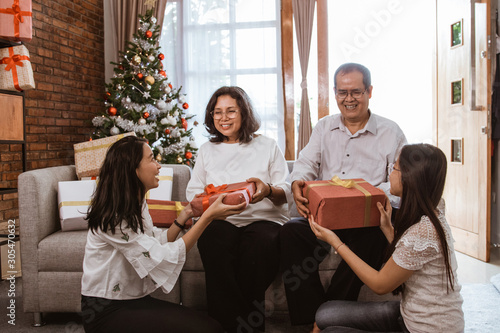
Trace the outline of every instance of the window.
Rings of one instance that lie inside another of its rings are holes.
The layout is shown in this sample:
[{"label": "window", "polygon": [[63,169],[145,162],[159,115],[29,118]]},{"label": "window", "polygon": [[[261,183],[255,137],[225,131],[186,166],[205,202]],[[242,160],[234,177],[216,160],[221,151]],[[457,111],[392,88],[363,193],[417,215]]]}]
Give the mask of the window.
[{"label": "window", "polygon": [[261,128],[259,132],[276,140],[284,150],[283,105],[280,41],[280,21],[279,0],[215,0],[211,1],[189,0],[167,1],[160,45],[165,56],[164,64],[170,80],[175,87],[183,86],[182,90],[186,95],[186,100],[190,106],[188,110],[191,114],[197,114],[196,120],[201,124],[194,129],[193,134],[199,144],[207,141],[206,132],[203,126],[205,108],[212,93],[222,85],[238,85],[248,93],[261,120]]}]

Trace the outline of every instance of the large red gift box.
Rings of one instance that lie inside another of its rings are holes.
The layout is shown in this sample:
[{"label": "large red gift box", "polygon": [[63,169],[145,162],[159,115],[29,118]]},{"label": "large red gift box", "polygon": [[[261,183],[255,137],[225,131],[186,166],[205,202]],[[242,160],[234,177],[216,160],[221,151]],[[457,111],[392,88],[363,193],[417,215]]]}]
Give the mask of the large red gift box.
[{"label": "large red gift box", "polygon": [[30,41],[32,38],[32,0],[0,0],[0,38],[7,39],[13,41]]},{"label": "large red gift box", "polygon": [[227,193],[226,197],[224,198],[223,203],[229,205],[236,205],[245,202],[248,206],[256,189],[255,187],[255,183],[251,182],[241,182],[239,183],[225,184],[216,187],[212,184],[207,185],[203,193],[197,194],[191,202],[191,206],[195,217],[201,216],[204,211],[215,201],[216,201],[220,194]]},{"label": "large red gift box", "polygon": [[[180,213],[190,202],[172,201],[163,200],[145,199],[148,206],[149,213],[152,219],[154,226],[167,228],[171,226]],[[192,220],[190,219],[185,223],[186,227],[192,226]]]},{"label": "large red gift box", "polygon": [[306,181],[303,190],[303,194],[309,201],[308,207],[315,221],[320,225],[332,230],[376,226],[380,226],[380,213],[377,207],[377,202],[381,202],[385,206],[386,195],[383,191],[373,186],[363,179],[358,179],[342,180],[336,176],[330,180],[320,181]]},{"label": "large red gift box", "polygon": [[32,89],[35,89],[35,85],[33,73],[28,50],[24,45],[19,45],[0,49],[0,89],[15,91],[20,91]]}]

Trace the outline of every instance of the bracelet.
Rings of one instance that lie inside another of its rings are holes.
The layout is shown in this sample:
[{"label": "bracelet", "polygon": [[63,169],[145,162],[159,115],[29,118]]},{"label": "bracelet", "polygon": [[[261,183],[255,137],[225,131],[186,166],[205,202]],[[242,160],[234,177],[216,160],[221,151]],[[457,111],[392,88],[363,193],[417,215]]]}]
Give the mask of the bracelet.
[{"label": "bracelet", "polygon": [[185,225],[182,225],[175,219],[173,223],[182,230],[185,228]]},{"label": "bracelet", "polygon": [[342,243],[342,244],[338,246],[335,250],[336,253],[338,253],[339,248],[344,245],[346,244],[344,243]]},{"label": "bracelet", "polygon": [[272,190],[272,185],[268,183],[267,184],[269,187],[270,191],[268,195],[265,197],[272,197],[272,193],[273,195]]}]

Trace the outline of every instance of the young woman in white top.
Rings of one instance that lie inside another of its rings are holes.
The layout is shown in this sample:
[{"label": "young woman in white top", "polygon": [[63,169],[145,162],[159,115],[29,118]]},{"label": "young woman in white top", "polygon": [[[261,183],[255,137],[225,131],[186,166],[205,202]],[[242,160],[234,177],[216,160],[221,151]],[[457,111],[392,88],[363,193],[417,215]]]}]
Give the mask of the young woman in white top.
[{"label": "young woman in white top", "polygon": [[242,213],[214,221],[208,227],[198,242],[198,246],[205,271],[207,292],[208,314],[220,322],[227,332],[251,332],[264,330],[265,310],[264,295],[266,290],[276,276],[279,262],[279,247],[278,236],[281,225],[288,220],[288,212],[287,197],[291,198],[290,188],[287,182],[288,170],[284,157],[274,140],[254,133],[259,129],[260,124],[248,96],[242,88],[234,87],[220,87],[212,96],[206,107],[205,118],[205,125],[211,140],[200,147],[191,178],[187,188],[187,197],[190,201],[195,195],[204,191],[204,187],[210,184],[217,186],[225,184],[241,182],[255,182],[256,190],[249,206]]},{"label": "young woman in white top", "polygon": [[171,227],[163,231],[153,226],[145,200],[145,195],[147,191],[158,186],[158,176],[160,167],[145,139],[129,136],[118,141],[110,147],[100,172],[97,187],[90,206],[87,218],[89,226],[83,266],[82,289],[82,316],[85,332],[222,332],[220,325],[206,314],[202,314],[180,305],[152,298],[148,295],[158,288],[167,293],[171,291],[185,262],[186,254],[192,247],[207,226],[215,219],[222,219],[229,215],[241,212],[244,208],[244,204],[232,206],[222,204],[222,198],[211,205],[190,230],[180,238],[176,239],[185,222],[193,215],[189,205],[185,208]]},{"label": "young woman in white top", "polygon": [[441,198],[445,183],[447,164],[445,154],[439,149],[429,144],[404,145],[396,163],[390,170],[390,190],[391,194],[401,197],[401,206],[395,217],[394,227],[391,223],[391,207],[389,203],[385,207],[378,203],[381,214],[381,229],[390,243],[386,263],[380,271],[376,271],[361,260],[331,231],[318,225],[310,217],[310,225],[317,237],[329,243],[342,257],[365,284],[378,294],[384,294],[394,290],[402,292],[402,300],[389,302],[367,302],[331,301],[323,304],[316,313],[316,331],[327,332],[364,332],[368,331],[387,332],[464,332],[464,319],[462,309],[461,287],[457,281],[456,271],[457,266],[450,226],[446,223],[444,202]]}]

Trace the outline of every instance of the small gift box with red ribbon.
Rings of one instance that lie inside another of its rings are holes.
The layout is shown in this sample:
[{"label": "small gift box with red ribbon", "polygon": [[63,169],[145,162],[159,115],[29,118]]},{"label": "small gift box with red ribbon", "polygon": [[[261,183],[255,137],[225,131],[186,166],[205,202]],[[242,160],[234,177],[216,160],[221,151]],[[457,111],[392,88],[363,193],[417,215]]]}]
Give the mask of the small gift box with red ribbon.
[{"label": "small gift box with red ribbon", "polygon": [[0,0],[0,38],[1,38],[13,41],[30,41],[32,38],[32,0]]},{"label": "small gift box with red ribbon", "polygon": [[373,186],[363,179],[357,179],[343,180],[336,176],[330,180],[320,181],[306,181],[303,190],[303,194],[309,201],[308,207],[314,219],[318,224],[331,230],[377,226],[380,226],[380,213],[377,207],[377,202],[381,202],[385,206],[386,195],[383,191]]},{"label": "small gift box with red ribbon", "polygon": [[[169,228],[177,218],[182,210],[189,204],[189,202],[173,201],[162,200],[146,199],[146,202],[148,206],[149,213],[152,219],[154,226]],[[192,224],[192,219],[189,219],[185,224],[186,227],[190,227]]]},{"label": "small gift box with red ribbon", "polygon": [[28,49],[23,45],[19,45],[17,46],[9,47],[0,49],[0,89],[6,90],[17,91],[27,90],[35,88],[35,84]]},{"label": "small gift box with red ribbon", "polygon": [[224,198],[223,203],[229,205],[236,205],[245,202],[249,204],[256,189],[255,183],[251,182],[239,182],[241,183],[225,184],[216,187],[212,184],[207,185],[203,193],[197,194],[191,202],[191,206],[195,217],[201,216],[204,211],[215,201],[216,201],[219,195],[223,193],[227,193],[226,197]]}]

